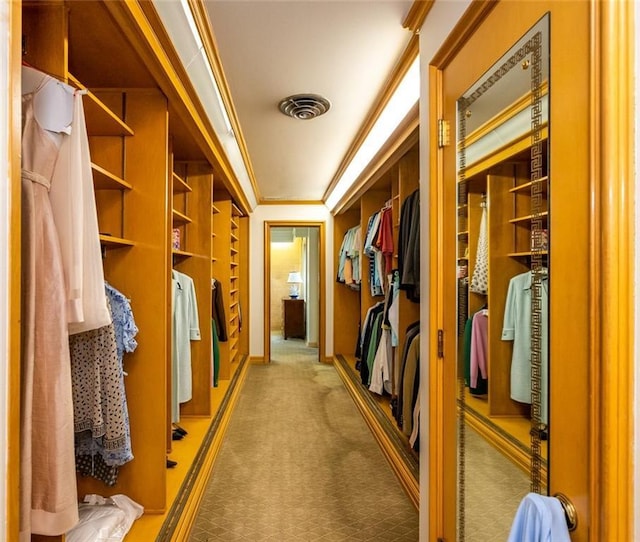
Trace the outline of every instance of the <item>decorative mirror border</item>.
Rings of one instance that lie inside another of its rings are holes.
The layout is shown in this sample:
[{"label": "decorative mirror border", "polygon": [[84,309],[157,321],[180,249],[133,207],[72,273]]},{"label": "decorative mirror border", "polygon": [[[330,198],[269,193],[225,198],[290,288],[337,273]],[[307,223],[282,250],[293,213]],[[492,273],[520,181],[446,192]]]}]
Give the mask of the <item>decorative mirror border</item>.
[{"label": "decorative mirror border", "polygon": [[[542,283],[545,271],[544,260],[548,252],[542,241],[543,215],[547,210],[542,197],[543,193],[542,180],[545,176],[543,150],[543,125],[542,98],[543,92],[542,69],[542,32],[538,31],[467,97],[458,99],[458,206],[467,203],[466,162],[466,148],[467,122],[469,107],[497,83],[514,67],[520,66],[524,69],[530,69],[531,79],[531,152],[530,156],[531,178],[531,262],[532,282],[531,327],[531,460],[530,487],[532,492],[541,493],[546,490],[542,475],[545,460],[542,456],[542,437],[547,428],[542,419],[542,336],[543,332]],[[458,443],[458,542],[465,542],[465,391],[464,371],[458,366],[458,406],[459,412],[457,433]],[[465,286],[460,282],[466,279],[458,279],[458,337],[462,336],[468,312],[468,300]],[[531,60],[525,60],[531,54]]]}]

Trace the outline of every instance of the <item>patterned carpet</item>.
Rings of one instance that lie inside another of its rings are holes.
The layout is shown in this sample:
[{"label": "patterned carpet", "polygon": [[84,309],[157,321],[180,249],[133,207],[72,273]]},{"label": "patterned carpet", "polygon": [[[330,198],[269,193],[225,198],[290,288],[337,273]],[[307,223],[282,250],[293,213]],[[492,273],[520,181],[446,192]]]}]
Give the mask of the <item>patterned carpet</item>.
[{"label": "patterned carpet", "polygon": [[503,542],[507,540],[514,517],[521,500],[529,491],[530,484],[527,475],[511,461],[489,444],[471,428],[467,428],[465,437],[466,453],[465,486],[466,490],[465,507],[465,542]]},{"label": "patterned carpet", "polygon": [[418,538],[418,514],[410,503],[332,366],[317,363],[317,349],[306,348],[301,340],[274,340],[272,344],[272,364],[251,366],[201,505],[190,538],[193,542],[235,541],[258,542],[368,541],[391,542],[416,542]]}]

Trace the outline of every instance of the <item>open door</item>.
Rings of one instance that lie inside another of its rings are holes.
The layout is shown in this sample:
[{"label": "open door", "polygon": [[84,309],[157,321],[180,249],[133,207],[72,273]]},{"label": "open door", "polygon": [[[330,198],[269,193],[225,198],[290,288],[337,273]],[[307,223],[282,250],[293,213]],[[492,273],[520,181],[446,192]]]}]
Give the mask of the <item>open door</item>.
[{"label": "open door", "polygon": [[[440,352],[432,352],[431,479],[430,541],[506,539],[516,507],[528,491],[566,497],[568,511],[577,519],[571,540],[631,540],[631,387],[633,311],[629,277],[633,259],[630,233],[633,229],[630,125],[627,118],[630,93],[611,86],[630,87],[631,15],[624,3],[538,1],[534,2],[474,2],[431,63],[431,112],[444,136],[432,149],[432,198],[439,210],[432,225],[431,284],[433,291],[431,337],[442,337]],[[480,356],[476,351],[475,332],[485,337]],[[601,87],[615,73],[616,85]]]},{"label": "open door", "polygon": [[298,341],[307,348],[317,348],[317,361],[325,361],[324,328],[325,301],[324,296],[324,224],[308,222],[265,222],[265,313],[264,342],[265,364],[271,361],[272,340],[278,341],[282,347],[288,341]]}]

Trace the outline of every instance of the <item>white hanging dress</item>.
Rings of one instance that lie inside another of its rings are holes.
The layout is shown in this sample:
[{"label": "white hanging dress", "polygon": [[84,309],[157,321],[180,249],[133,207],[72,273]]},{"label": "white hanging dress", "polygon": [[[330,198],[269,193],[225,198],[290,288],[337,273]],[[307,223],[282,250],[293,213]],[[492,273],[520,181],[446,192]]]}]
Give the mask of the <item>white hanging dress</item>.
[{"label": "white hanging dress", "polygon": [[53,536],[63,534],[78,522],[78,513],[74,450],[73,411],[64,278],[59,241],[53,218],[49,196],[50,183],[58,155],[55,134],[49,134],[38,122],[33,109],[44,106],[62,109],[70,97],[65,88],[58,88],[56,80],[40,73],[32,82],[22,81],[28,93],[23,96],[22,184],[22,313],[21,408],[20,541],[31,541],[31,533]]}]

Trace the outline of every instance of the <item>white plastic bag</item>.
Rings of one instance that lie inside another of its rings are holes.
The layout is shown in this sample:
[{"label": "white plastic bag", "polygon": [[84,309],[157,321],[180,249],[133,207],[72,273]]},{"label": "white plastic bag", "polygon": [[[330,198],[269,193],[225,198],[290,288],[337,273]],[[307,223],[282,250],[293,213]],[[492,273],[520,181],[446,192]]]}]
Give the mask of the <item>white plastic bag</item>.
[{"label": "white plastic bag", "polygon": [[79,505],[79,514],[80,520],[78,524],[66,534],[66,542],[122,542],[135,520],[142,515],[144,508],[125,495],[116,495],[106,498],[93,494],[85,495],[84,502]]}]

